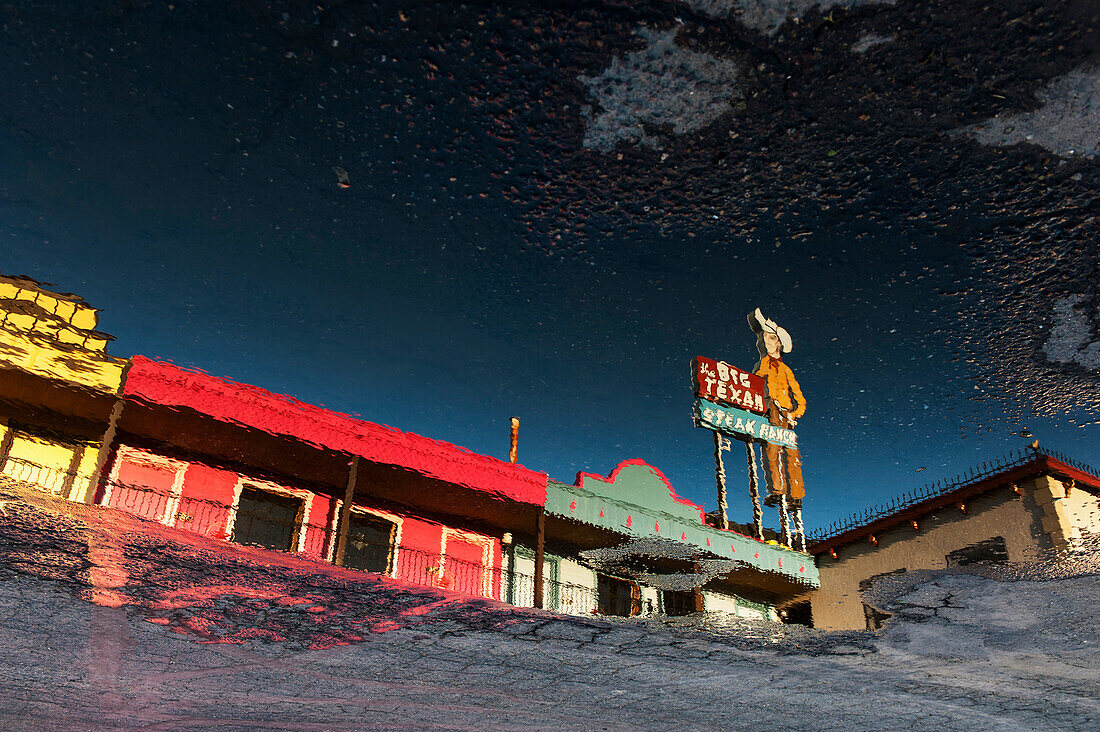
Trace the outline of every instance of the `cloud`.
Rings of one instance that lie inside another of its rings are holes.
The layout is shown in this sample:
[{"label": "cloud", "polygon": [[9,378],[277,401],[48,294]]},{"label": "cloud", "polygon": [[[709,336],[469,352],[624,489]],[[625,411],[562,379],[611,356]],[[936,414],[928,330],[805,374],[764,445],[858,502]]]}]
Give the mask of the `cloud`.
[{"label": "cloud", "polygon": [[1036,144],[1062,157],[1078,156],[1093,158],[1100,156],[1100,66],[1089,70],[1078,70],[1053,81],[1037,95],[1044,104],[1036,111],[1017,114],[1003,114],[961,130],[987,145],[1006,146],[1022,143]]},{"label": "cloud", "polygon": [[859,39],[851,47],[852,53],[862,54],[866,52],[871,48],[880,45],[894,41],[894,37],[869,32],[861,35]]},{"label": "cloud", "polygon": [[709,17],[717,19],[733,16],[744,25],[767,35],[774,35],[786,21],[802,17],[816,6],[823,12],[835,7],[847,8],[863,5],[893,5],[897,0],[683,0],[684,4]]},{"label": "cloud", "polygon": [[579,76],[600,111],[585,110],[588,123],[583,146],[610,153],[621,140],[657,147],[661,144],[653,135],[654,128],[667,130],[677,136],[702,129],[732,109],[731,100],[741,97],[738,69],[733,62],[685,49],[675,43],[676,29],[661,32],[642,27],[636,33],[647,42],[645,49],[612,59],[611,64],[596,77]]},{"label": "cloud", "polygon": [[1076,364],[1090,370],[1100,370],[1100,338],[1096,337],[1097,326],[1100,322],[1100,309],[1094,310],[1091,317],[1084,307],[1085,299],[1082,295],[1072,295],[1057,299],[1054,304],[1054,324],[1043,347],[1044,352],[1050,360],[1057,363]]}]

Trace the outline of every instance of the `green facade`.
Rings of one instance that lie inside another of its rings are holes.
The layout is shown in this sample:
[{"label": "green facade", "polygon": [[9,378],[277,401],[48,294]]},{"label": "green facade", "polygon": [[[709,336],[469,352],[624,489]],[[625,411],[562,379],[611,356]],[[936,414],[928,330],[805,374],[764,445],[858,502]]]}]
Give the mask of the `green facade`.
[{"label": "green facade", "polygon": [[607,479],[583,473],[578,480],[579,485],[572,486],[550,480],[547,487],[546,511],[552,515],[603,528],[634,538],[658,537],[684,543],[715,558],[736,560],[761,571],[784,575],[806,585],[808,589],[820,587],[817,569],[811,556],[778,545],[768,544],[732,531],[725,531],[704,524],[702,507],[678,496],[657,468],[638,460],[623,462]]}]

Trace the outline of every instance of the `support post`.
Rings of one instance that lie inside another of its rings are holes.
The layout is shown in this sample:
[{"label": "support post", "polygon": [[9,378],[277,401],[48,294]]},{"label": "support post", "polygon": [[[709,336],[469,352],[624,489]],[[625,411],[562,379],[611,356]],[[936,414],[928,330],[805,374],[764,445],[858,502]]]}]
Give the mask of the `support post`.
[{"label": "support post", "polygon": [[787,547],[791,547],[791,534],[790,521],[788,507],[788,500],[786,495],[779,496],[779,511],[782,535],[782,544]]},{"label": "support post", "polygon": [[71,495],[79,467],[84,455],[86,448],[85,444],[81,444],[73,450],[73,454],[65,474],[61,488],[61,496],[67,500],[71,500]]},{"label": "support post", "polygon": [[545,536],[545,508],[540,506],[538,510],[536,522],[536,542],[534,576],[534,606],[540,609],[544,608],[544,592],[543,588],[544,568]]},{"label": "support post", "polygon": [[[705,603],[701,584],[692,588],[693,598],[693,612],[699,613],[705,611]],[[693,571],[698,575],[702,575],[702,570],[699,562],[693,562]]]},{"label": "support post", "polygon": [[728,507],[725,470],[722,454],[727,445],[726,438],[716,431],[714,433],[715,448],[714,450],[716,467],[715,467],[717,490],[717,498],[719,513],[720,528],[727,531],[729,527],[728,516]]},{"label": "support post", "polygon": [[336,546],[333,563],[337,565],[343,565],[345,555],[347,538],[350,521],[350,517],[360,458],[358,455],[354,455],[351,460],[347,484],[338,522]]},{"label": "support post", "polygon": [[117,427],[120,420],[125,402],[125,398],[119,397],[112,407],[107,428],[102,437],[95,467],[91,476],[84,500],[85,504],[93,504],[95,499],[105,466],[113,449],[117,431]]},{"label": "support post", "polygon": [[750,441],[746,441],[746,451],[748,466],[749,478],[750,496],[753,508],[753,514],[754,530],[757,538],[763,540],[762,510],[759,492],[759,484],[756,455],[753,443]]},{"label": "support post", "polygon": [[3,438],[0,442],[0,472],[6,466],[7,460],[13,444],[15,435],[15,428],[9,421],[6,427],[6,431]]},{"label": "support post", "polygon": [[795,506],[793,514],[794,522],[794,529],[797,546],[798,551],[806,552],[807,545],[802,515],[802,509],[800,503]]},{"label": "support post", "polygon": [[515,543],[510,532],[505,532],[502,537],[502,562],[504,571],[502,579],[502,590],[505,596],[505,602],[511,605],[516,605]]}]

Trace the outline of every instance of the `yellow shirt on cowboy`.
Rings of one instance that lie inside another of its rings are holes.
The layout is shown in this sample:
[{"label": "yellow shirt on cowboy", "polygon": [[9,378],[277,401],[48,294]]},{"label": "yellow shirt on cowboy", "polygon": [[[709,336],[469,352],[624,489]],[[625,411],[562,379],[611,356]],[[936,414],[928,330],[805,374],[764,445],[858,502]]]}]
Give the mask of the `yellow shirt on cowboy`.
[{"label": "yellow shirt on cowboy", "polygon": [[[767,396],[778,406],[787,412],[790,419],[798,420],[806,411],[806,402],[800,387],[791,369],[779,359],[763,355],[756,371],[756,375],[763,377],[766,383]],[[794,397],[794,404],[791,397],[792,392]]]}]

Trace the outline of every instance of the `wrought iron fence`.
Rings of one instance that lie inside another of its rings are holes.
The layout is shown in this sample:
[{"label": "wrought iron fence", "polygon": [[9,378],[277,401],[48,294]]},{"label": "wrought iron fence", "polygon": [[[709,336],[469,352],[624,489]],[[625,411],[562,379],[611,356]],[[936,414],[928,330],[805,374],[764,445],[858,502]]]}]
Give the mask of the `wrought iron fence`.
[{"label": "wrought iron fence", "polygon": [[[295,521],[279,521],[260,513],[243,509],[215,500],[175,494],[163,489],[115,481],[105,481],[106,488],[103,503],[139,516],[214,538],[229,539],[236,533],[237,537],[279,536],[285,534],[291,537],[289,549],[324,558],[328,557],[332,535],[331,528],[326,524]],[[278,550],[288,550],[281,546],[275,546],[259,541],[240,540],[239,543],[252,543]]]},{"label": "wrought iron fence", "polygon": [[[506,567],[489,566],[414,547],[396,546],[392,548],[397,559],[393,576],[415,584],[444,588],[468,595],[497,599],[521,607],[533,607],[535,598],[535,579],[533,575],[517,572]],[[544,607],[549,610],[577,614],[593,613],[597,606],[596,588],[553,580],[543,577]]]},{"label": "wrought iron fence", "polygon": [[815,531],[808,539],[813,542],[822,541],[862,526],[933,498],[948,494],[958,489],[1018,466],[1024,465],[1044,456],[1055,459],[1091,475],[1100,477],[1100,473],[1088,464],[1072,459],[1058,452],[1035,447],[1013,451],[998,459],[978,464],[952,479],[939,480],[894,497],[888,501],[852,514]]},{"label": "wrought iron fence", "polygon": [[8,456],[4,463],[0,474],[43,491],[59,497],[64,497],[67,490],[71,491],[82,480],[86,482],[90,479],[89,475],[75,471],[42,465],[14,456]]},{"label": "wrought iron fence", "polygon": [[[216,500],[181,495],[166,489],[105,479],[101,503],[143,518],[217,539],[240,540],[241,531],[235,539],[233,528],[246,520],[249,524],[248,535],[289,535],[294,537],[293,546],[305,554],[331,561],[335,543],[333,526],[309,521],[279,521],[261,513],[247,511]],[[496,599],[521,607],[534,607],[535,580],[533,575],[462,559],[419,547],[394,544],[378,544],[365,547],[368,553],[388,557],[378,572],[417,585],[441,588],[472,596]],[[3,466],[2,474],[35,489],[61,497],[67,478],[90,480],[90,476],[34,463],[10,456]],[[598,605],[597,592],[594,588],[543,578],[544,605],[545,609],[574,614],[587,614],[595,611]]]}]

